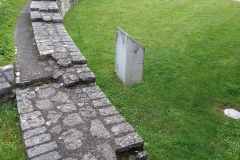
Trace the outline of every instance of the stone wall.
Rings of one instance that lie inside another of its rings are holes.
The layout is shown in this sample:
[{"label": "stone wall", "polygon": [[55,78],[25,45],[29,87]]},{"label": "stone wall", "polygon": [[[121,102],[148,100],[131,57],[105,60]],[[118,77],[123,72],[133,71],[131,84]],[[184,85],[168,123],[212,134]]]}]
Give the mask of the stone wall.
[{"label": "stone wall", "polygon": [[70,8],[78,2],[78,0],[57,0],[57,4],[59,8],[61,16],[64,17],[66,13],[67,13]]}]

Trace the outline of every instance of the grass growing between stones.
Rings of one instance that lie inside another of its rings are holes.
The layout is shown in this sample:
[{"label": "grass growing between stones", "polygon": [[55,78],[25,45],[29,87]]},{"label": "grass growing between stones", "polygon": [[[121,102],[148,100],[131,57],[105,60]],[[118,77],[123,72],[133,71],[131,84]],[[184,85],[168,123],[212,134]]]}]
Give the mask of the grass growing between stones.
[{"label": "grass growing between stones", "polygon": [[[239,159],[240,154],[240,122],[226,117],[222,112],[223,107],[231,107],[240,110],[240,53],[239,21],[240,13],[240,3],[229,0],[203,0],[199,1],[189,0],[153,0],[149,1],[143,0],[100,0],[96,1],[82,0],[65,16],[64,23],[69,33],[86,58],[90,67],[97,76],[97,83],[125,118],[145,140],[145,149],[149,155],[149,159]],[[116,26],[119,26],[142,44],[146,48],[143,83],[125,89],[114,73],[115,58]]]},{"label": "grass growing between stones", "polygon": [[16,159],[23,160],[27,159],[26,153],[25,152],[25,148],[22,141],[20,130],[18,112],[16,107],[12,104],[0,104],[0,130],[0,159],[5,160],[12,160]]},{"label": "grass growing between stones", "polygon": [[0,0],[0,66],[2,66],[7,64],[11,64],[15,63],[14,54],[15,53],[14,48],[14,36],[15,24],[17,20],[19,13],[21,10],[23,6],[29,0]]}]

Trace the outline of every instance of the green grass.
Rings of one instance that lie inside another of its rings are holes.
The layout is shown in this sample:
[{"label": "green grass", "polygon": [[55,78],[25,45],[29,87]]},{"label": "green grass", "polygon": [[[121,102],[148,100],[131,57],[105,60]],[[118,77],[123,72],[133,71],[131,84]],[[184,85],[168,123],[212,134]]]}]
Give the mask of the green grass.
[{"label": "green grass", "polygon": [[[4,104],[0,98],[0,160],[23,160],[27,159],[24,145],[21,138],[21,134],[19,124],[19,119],[17,109],[14,103],[9,102]],[[28,0],[0,0],[0,66],[7,65],[5,64],[15,63],[14,56],[14,37],[15,24],[18,17],[20,11],[23,6]]]},{"label": "green grass", "polygon": [[0,66],[2,66],[8,64],[15,64],[14,53],[15,53],[14,48],[14,36],[15,24],[17,20],[19,13],[23,6],[29,0],[0,0]]},{"label": "green grass", "polygon": [[[73,39],[87,59],[88,64],[97,77],[97,83],[125,118],[145,140],[145,149],[148,153],[151,160],[162,159],[225,159],[234,160],[240,158],[240,125],[239,120],[233,120],[223,115],[222,108],[230,107],[240,110],[240,36],[239,20],[240,14],[240,3],[229,0],[203,0],[199,1],[191,0],[120,0],[82,0],[65,16],[64,23],[66,28]],[[143,83],[125,89],[114,73],[115,58],[116,26],[119,26],[142,44],[146,48]]]},{"label": "green grass", "polygon": [[24,145],[23,146],[22,138],[20,130],[18,112],[16,106],[8,103],[9,104],[0,104],[1,105],[0,110],[0,153],[0,159],[5,160],[26,160],[27,158]]}]

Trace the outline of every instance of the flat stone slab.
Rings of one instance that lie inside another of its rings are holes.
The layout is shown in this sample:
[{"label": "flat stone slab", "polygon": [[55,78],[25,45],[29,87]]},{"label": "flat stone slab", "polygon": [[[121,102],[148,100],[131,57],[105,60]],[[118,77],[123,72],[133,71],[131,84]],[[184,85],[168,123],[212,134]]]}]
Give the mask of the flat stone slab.
[{"label": "flat stone slab", "polygon": [[[142,150],[143,144],[143,139],[136,133],[131,125],[121,116],[117,110],[106,97],[99,87],[94,84],[82,85],[78,85],[70,88],[66,88],[57,83],[41,85],[24,89],[16,89],[17,106],[20,116],[20,124],[23,134],[24,142],[27,148],[27,152],[30,159],[43,159],[47,157],[51,159],[53,156],[57,159],[62,159],[66,158],[79,159],[89,158],[98,159],[107,159],[112,160],[117,159],[117,154],[128,151],[133,148]],[[141,151],[137,157],[144,155]]]},{"label": "flat stone slab", "polygon": [[231,118],[238,119],[240,119],[240,112],[234,109],[225,109],[224,112],[224,114]]}]

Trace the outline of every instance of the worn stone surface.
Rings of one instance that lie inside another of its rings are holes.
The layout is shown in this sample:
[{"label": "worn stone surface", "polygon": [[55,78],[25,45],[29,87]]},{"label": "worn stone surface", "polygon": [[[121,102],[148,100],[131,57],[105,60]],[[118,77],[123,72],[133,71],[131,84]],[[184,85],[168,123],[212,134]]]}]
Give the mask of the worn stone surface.
[{"label": "worn stone surface", "polygon": [[[141,138],[134,130],[130,124],[126,122],[124,118],[119,114],[115,107],[106,105],[94,107],[95,102],[111,102],[106,98],[102,98],[102,96],[97,96],[93,99],[89,98],[93,95],[97,95],[102,92],[95,84],[87,85],[78,85],[70,88],[66,88],[56,83],[39,86],[31,87],[27,89],[17,89],[16,93],[18,106],[20,109],[24,103],[30,106],[35,110],[30,110],[20,113],[20,122],[23,132],[23,138],[30,158],[40,158],[48,156],[55,156],[61,159],[73,158],[82,159],[91,157],[97,159],[116,159],[115,151],[122,152],[128,151],[132,148],[141,148],[143,144],[143,140]],[[50,92],[49,88],[55,91]],[[94,152],[86,152],[90,150]],[[84,102],[83,105],[79,103]]]},{"label": "worn stone surface", "polygon": [[131,148],[141,148],[143,145],[143,139],[136,133],[131,133],[127,135],[119,138],[116,138],[115,140],[117,147],[116,151],[119,152],[123,152],[129,150]]},{"label": "worn stone surface", "polygon": [[3,95],[12,93],[12,89],[11,85],[7,82],[2,82],[4,83],[0,83],[0,95]]},{"label": "worn stone surface", "polygon": [[49,159],[53,160],[56,160],[61,158],[61,157],[58,152],[54,151],[46,154],[41,155],[41,156],[31,159],[34,160],[51,160]]}]

